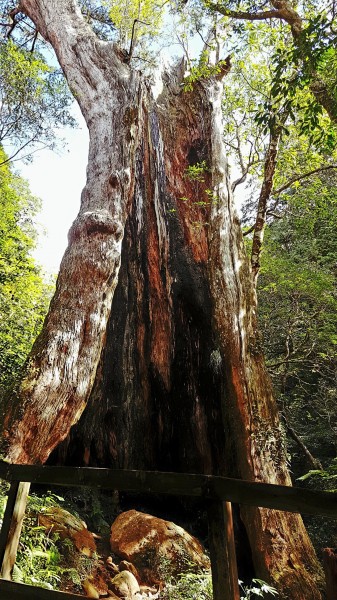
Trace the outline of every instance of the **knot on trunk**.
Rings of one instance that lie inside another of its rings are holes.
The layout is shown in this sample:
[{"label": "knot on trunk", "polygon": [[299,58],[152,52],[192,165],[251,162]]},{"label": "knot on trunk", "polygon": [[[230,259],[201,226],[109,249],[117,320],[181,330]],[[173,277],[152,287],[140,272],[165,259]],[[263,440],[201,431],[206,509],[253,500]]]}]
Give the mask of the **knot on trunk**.
[{"label": "knot on trunk", "polygon": [[78,216],[78,217],[73,224],[69,232],[69,243],[84,236],[92,236],[97,234],[113,236],[118,243],[123,235],[123,229],[120,222],[116,219],[114,219],[109,215],[107,211],[86,211]]}]

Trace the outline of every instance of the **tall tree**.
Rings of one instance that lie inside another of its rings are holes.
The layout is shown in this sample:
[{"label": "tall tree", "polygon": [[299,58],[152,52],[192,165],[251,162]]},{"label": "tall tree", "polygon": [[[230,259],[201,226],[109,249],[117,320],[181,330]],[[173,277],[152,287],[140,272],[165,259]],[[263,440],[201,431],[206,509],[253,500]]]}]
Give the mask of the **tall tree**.
[{"label": "tall tree", "polygon": [[11,171],[5,154],[0,147],[0,162],[6,163],[0,168],[0,197],[1,207],[0,230],[0,382],[0,391],[4,392],[15,380],[19,376],[20,371],[33,342],[41,328],[52,290],[45,282],[41,270],[30,254],[35,245],[36,232],[34,226],[34,218],[39,206],[39,200],[32,196],[25,181]]},{"label": "tall tree", "polygon": [[28,36],[29,43],[34,44],[33,48],[34,52],[16,44],[11,38],[0,39],[0,144],[7,149],[7,156],[2,158],[2,163],[24,159],[30,159],[33,153],[46,147],[55,148],[57,141],[56,129],[66,125],[74,127],[75,121],[69,110],[72,99],[62,73],[60,69],[48,65],[44,57],[38,50],[40,43],[33,34],[33,43]]},{"label": "tall tree", "polygon": [[[221,111],[222,78],[228,69],[228,63],[209,64],[209,71],[188,92],[184,91],[184,61],[162,75],[161,89],[154,95],[147,79],[132,66],[132,46],[126,51],[114,43],[99,40],[85,21],[75,1],[20,0],[19,10],[30,17],[41,35],[53,45],[63,71],[86,120],[90,135],[87,181],[82,195],[80,212],[69,233],[69,245],[62,262],[56,290],[44,327],[32,350],[20,388],[5,415],[4,434],[6,460],[17,462],[44,462],[55,447],[68,436],[70,428],[83,416],[64,447],[68,460],[76,455],[86,463],[130,467],[166,468],[232,474],[246,479],[290,484],[279,420],[257,333],[251,274],[231,193],[222,136]],[[284,598],[321,599],[321,571],[300,517],[263,509],[242,509],[257,574],[275,583]]]},{"label": "tall tree", "polygon": [[[254,280],[259,272],[264,229],[269,225],[261,286],[257,289],[261,302],[259,312],[262,321],[269,368],[276,384],[284,421],[291,438],[298,446],[311,467],[321,468],[320,462],[310,452],[308,446],[320,455],[323,447],[328,448],[328,430],[334,437],[334,397],[331,393],[331,383],[334,378],[334,262],[333,258],[334,236],[327,233],[334,231],[335,211],[334,195],[336,164],[336,150],[322,143],[330,127],[329,117],[322,114],[319,121],[319,135],[313,139],[313,135],[302,130],[304,115],[311,97],[307,89],[298,90],[290,105],[288,97],[280,98],[277,106],[271,106],[272,90],[274,86],[272,57],[275,52],[275,42],[280,53],[286,50],[288,35],[286,29],[274,26],[272,34],[266,22],[247,26],[248,47],[242,48],[225,83],[224,101],[225,127],[225,142],[235,157],[241,176],[231,184],[236,194],[240,183],[248,182],[242,209],[246,235],[254,233],[250,242]],[[270,102],[270,116],[267,128],[257,111],[257,106]],[[316,426],[313,419],[303,419],[303,415],[316,414]],[[306,446],[296,428],[308,441]],[[322,445],[322,431],[327,440]]]}]

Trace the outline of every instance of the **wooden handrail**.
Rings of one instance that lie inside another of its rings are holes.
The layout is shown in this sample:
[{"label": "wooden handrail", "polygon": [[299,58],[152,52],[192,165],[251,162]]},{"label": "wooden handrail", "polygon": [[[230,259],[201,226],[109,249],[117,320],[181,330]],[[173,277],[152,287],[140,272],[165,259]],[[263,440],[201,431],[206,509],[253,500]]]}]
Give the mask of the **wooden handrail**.
[{"label": "wooden handrail", "polygon": [[[14,499],[19,482],[27,482],[59,486],[76,487],[82,486],[142,493],[198,497],[203,498],[208,511],[210,552],[213,584],[213,600],[240,600],[237,578],[233,525],[230,502],[285,511],[319,515],[337,518],[337,493],[314,491],[294,487],[240,480],[219,476],[151,471],[120,470],[101,468],[79,467],[57,467],[37,465],[15,465],[0,461],[0,478],[11,482],[11,491],[0,535],[0,564],[4,554],[4,550],[9,534],[10,525],[14,504]],[[0,579],[0,600],[29,600],[33,597],[37,600],[74,600],[81,596],[37,588]]]},{"label": "wooden handrail", "polygon": [[34,483],[74,487],[84,486],[123,491],[199,497],[279,510],[337,518],[337,493],[308,490],[302,488],[247,481],[219,476],[151,471],[120,470],[101,468],[79,467],[59,467],[35,465],[14,465],[2,462],[0,466],[0,478],[12,482],[25,481]]},{"label": "wooden handrail", "polygon": [[71,594],[58,591],[35,587],[28,585],[15,583],[11,581],[4,580],[0,580],[0,596],[1,600],[76,600],[83,599],[83,595]]}]

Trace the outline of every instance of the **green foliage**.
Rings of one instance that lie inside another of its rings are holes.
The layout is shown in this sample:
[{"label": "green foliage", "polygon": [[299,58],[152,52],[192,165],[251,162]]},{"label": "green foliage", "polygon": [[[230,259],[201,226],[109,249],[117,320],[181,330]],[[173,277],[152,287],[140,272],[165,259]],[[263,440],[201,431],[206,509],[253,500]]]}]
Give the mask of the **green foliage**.
[{"label": "green foliage", "polygon": [[69,107],[72,101],[65,80],[61,71],[47,65],[43,55],[37,52],[33,53],[17,45],[10,39],[0,41],[0,146],[5,144],[11,157],[15,158],[29,157],[36,148],[49,147],[54,148],[57,139],[55,130],[66,125],[74,126],[75,122],[69,111]]},{"label": "green foliage", "polygon": [[186,175],[191,181],[204,182],[205,173],[209,170],[208,169],[205,161],[200,162],[196,163],[193,165],[189,165],[186,169],[185,171]]},{"label": "green foliage", "polygon": [[[211,573],[207,571],[200,573],[187,572],[181,574],[175,578],[165,578],[166,583],[161,597],[165,600],[213,600],[212,582]],[[252,600],[265,597],[277,596],[278,593],[276,589],[260,579],[252,579],[252,585],[245,585],[241,580],[239,583],[241,591],[240,600]]]},{"label": "green foliage", "polygon": [[[267,361],[279,399],[280,407],[316,457],[327,460],[335,455],[337,448],[337,424],[335,379],[337,372],[337,336],[336,257],[337,249],[335,232],[337,224],[337,204],[335,198],[336,175],[323,173],[311,180],[296,186],[288,193],[286,200],[286,211],[283,218],[272,223],[267,232],[260,279],[258,287],[260,322],[264,336]],[[297,448],[292,447],[294,461],[292,466],[296,473],[300,465],[296,465]]]},{"label": "green foliage", "polygon": [[7,495],[9,488],[9,483],[3,480],[0,480],[0,527],[4,516],[5,509],[6,507]]},{"label": "green foliage", "polygon": [[303,475],[297,478],[297,481],[306,482],[310,479],[310,483],[309,487],[313,486],[316,489],[332,492],[336,493],[337,489],[337,458],[335,457],[329,464],[325,469],[316,469],[310,470]]},{"label": "green foliage", "polygon": [[252,579],[252,585],[248,586],[244,585],[242,581],[239,581],[240,586],[242,595],[240,595],[240,600],[254,600],[252,599],[274,596],[279,595],[276,589],[265,582],[259,579]]},{"label": "green foliage", "polygon": [[[117,515],[116,497],[112,493],[92,488],[83,488],[81,489],[72,489],[66,490],[64,495],[65,501],[65,506],[68,511],[82,519],[86,522],[90,530],[95,531],[102,535],[109,535],[112,518]],[[80,517],[78,513],[80,510]]]},{"label": "green foliage", "polygon": [[207,572],[198,573],[188,572],[180,574],[178,577],[165,579],[165,586],[161,596],[165,600],[213,600],[211,573],[206,571]]},{"label": "green foliage", "polygon": [[[320,54],[318,50],[314,51],[315,42],[312,38],[312,23],[307,26],[302,35],[302,41],[299,45],[288,41],[287,46],[283,43],[276,47],[271,58],[272,71],[271,69],[272,81],[269,97],[262,103],[255,117],[257,123],[264,126],[264,133],[275,126],[278,110],[287,111],[291,120],[297,124],[299,134],[308,135],[311,141],[324,149],[334,149],[337,133],[336,126],[331,123],[322,106],[310,93],[310,86],[316,83],[318,78],[322,78],[320,85],[328,85],[332,87],[332,95],[335,99],[336,104],[331,105],[332,114],[337,118],[337,99],[334,86],[336,81],[328,83],[325,73],[330,71],[330,78],[333,71],[335,72],[334,79],[337,80],[337,53],[330,47]],[[322,16],[317,16],[318,22],[320,24]],[[318,62],[323,67],[318,70]],[[324,39],[325,45],[328,39]]]},{"label": "green foliage", "polygon": [[158,35],[163,21],[163,5],[155,0],[122,0],[118,3],[112,2],[106,2],[109,8],[109,12],[111,20],[114,24],[117,34],[117,42],[124,48],[129,50],[131,42],[137,47],[137,54],[141,54],[150,46],[149,42]]},{"label": "green foliage", "polygon": [[195,83],[200,80],[204,79],[205,80],[218,75],[222,72],[222,69],[227,67],[226,60],[220,60],[215,64],[210,64],[209,59],[209,50],[203,51],[198,59],[191,61],[190,69],[186,75],[184,81],[184,85],[183,87],[184,91],[192,91]]},{"label": "green foliage", "polygon": [[[1,205],[0,230],[0,384],[0,392],[9,387],[17,377],[34,340],[40,330],[47,308],[52,290],[52,286],[46,283],[43,278],[42,272],[30,255],[35,243],[36,234],[34,226],[34,217],[39,208],[39,201],[30,194],[27,184],[23,179],[11,172],[10,167],[6,164],[0,168],[0,199]],[[0,159],[6,160],[6,156],[0,148]]]},{"label": "green foliage", "polygon": [[[64,500],[59,496],[49,492],[41,497],[34,494],[29,496],[15,565],[13,569],[12,579],[16,582],[48,589],[59,589],[68,582],[78,588],[81,584],[81,579],[77,566],[72,566],[74,551],[66,541],[59,540],[57,535],[51,534],[38,525],[37,516],[54,506],[59,506]],[[0,487],[0,519],[2,517],[6,501],[6,494],[8,490],[7,484],[2,483]],[[83,579],[88,575],[84,572]]]},{"label": "green foliage", "polygon": [[[327,547],[335,547],[337,538],[337,525],[336,520],[328,519],[316,516],[307,516],[304,518],[306,527],[313,541],[317,554],[321,554],[322,548]],[[312,470],[297,478],[296,485],[300,485],[308,489],[336,493],[337,491],[337,458],[333,458],[329,464],[322,470]]]}]

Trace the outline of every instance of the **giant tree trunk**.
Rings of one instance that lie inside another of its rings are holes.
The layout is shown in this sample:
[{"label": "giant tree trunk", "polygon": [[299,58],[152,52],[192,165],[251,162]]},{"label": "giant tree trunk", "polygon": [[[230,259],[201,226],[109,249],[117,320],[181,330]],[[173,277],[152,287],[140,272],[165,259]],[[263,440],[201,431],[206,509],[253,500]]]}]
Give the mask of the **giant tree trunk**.
[{"label": "giant tree trunk", "polygon": [[[70,230],[69,246],[62,263],[55,296],[42,333],[34,346],[17,399],[6,415],[7,458],[14,462],[44,462],[59,442],[58,456],[69,462],[131,468],[160,469],[233,475],[251,480],[290,484],[276,407],[264,364],[256,328],[252,280],[242,241],[240,225],[233,206],[221,133],[221,82],[213,78],[199,82],[191,92],[183,92],[183,63],[163,76],[163,89],[156,100],[145,80],[122,63],[114,46],[99,42],[85,26],[72,0],[53,2],[22,0],[21,7],[34,19],[42,34],[51,41],[88,124],[90,135],[88,175],[79,216]],[[258,576],[275,583],[284,599],[319,600],[320,570],[300,517],[269,510],[243,509],[243,515]],[[188,174],[188,168],[194,166],[195,178]]]}]

